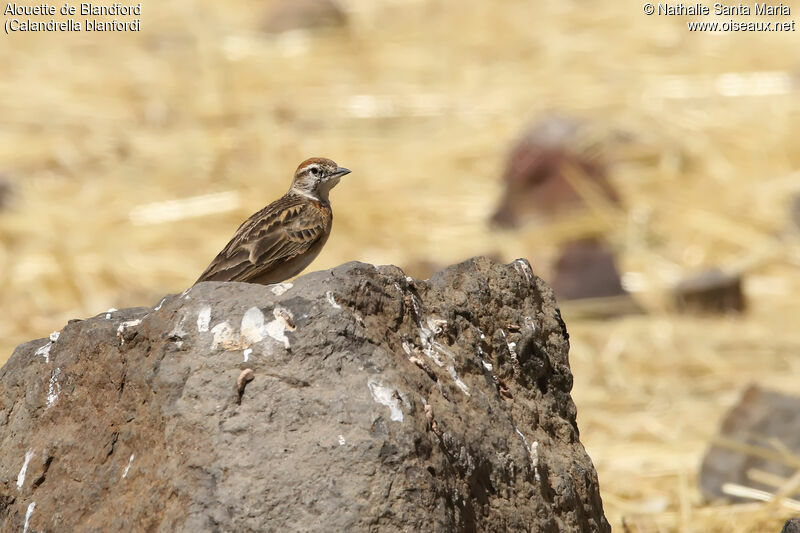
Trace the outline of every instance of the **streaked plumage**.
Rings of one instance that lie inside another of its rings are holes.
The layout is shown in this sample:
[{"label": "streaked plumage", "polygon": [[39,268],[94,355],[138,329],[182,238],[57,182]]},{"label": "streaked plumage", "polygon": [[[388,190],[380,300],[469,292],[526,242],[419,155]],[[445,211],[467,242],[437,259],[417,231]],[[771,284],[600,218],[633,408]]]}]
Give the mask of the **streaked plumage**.
[{"label": "streaked plumage", "polygon": [[197,281],[236,281],[266,284],[281,282],[300,273],[316,258],[329,237],[332,225],[332,212],[328,197],[329,192],[349,170],[339,167],[331,159],[313,158],[305,161],[298,167],[291,187],[285,195],[250,217],[239,228],[232,239],[211,263]]}]

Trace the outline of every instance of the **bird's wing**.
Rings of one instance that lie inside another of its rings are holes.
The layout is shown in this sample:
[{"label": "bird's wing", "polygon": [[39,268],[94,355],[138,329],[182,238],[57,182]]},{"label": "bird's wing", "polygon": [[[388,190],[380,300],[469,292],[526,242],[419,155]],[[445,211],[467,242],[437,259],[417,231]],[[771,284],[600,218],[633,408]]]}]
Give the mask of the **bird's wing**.
[{"label": "bird's wing", "polygon": [[325,217],[322,211],[302,197],[292,196],[285,196],[253,215],[242,224],[232,239],[213,261],[197,281],[248,281],[286,261],[306,252],[313,245],[325,236],[330,224],[330,219]]}]

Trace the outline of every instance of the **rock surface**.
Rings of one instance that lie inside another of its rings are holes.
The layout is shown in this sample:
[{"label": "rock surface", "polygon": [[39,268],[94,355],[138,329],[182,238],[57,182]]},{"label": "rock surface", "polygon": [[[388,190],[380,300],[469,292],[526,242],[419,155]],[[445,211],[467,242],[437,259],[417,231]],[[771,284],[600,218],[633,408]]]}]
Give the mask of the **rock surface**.
[{"label": "rock surface", "polygon": [[800,533],[800,518],[793,518],[786,521],[780,533]]},{"label": "rock surface", "polygon": [[610,531],[600,500],[596,471],[578,438],[566,331],[551,292],[522,259],[505,266],[480,258],[447,268],[423,283],[406,277],[398,268],[351,263],[274,286],[210,282],[197,285],[182,295],[166,297],[157,307],[116,311],[69,323],[61,332],[20,346],[0,372],[0,531]]}]

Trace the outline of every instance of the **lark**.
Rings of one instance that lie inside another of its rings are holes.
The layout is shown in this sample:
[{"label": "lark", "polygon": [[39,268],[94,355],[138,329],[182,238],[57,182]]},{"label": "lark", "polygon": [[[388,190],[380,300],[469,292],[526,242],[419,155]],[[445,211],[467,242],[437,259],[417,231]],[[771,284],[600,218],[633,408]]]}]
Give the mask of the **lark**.
[{"label": "lark", "polygon": [[290,188],[287,193],[250,217],[240,226],[230,241],[211,263],[196,282],[211,281],[233,281],[266,284],[279,283],[300,273],[316,258],[327,241],[331,231],[333,215],[329,199],[330,190],[339,183],[340,178],[352,172],[325,158],[310,158],[300,164],[296,171]]}]

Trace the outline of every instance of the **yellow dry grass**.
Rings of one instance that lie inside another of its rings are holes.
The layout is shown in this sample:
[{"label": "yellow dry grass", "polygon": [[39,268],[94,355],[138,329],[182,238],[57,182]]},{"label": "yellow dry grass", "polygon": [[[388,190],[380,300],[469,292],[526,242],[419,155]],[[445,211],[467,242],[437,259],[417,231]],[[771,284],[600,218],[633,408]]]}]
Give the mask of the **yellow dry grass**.
[{"label": "yellow dry grass", "polygon": [[[776,531],[793,510],[771,503],[710,507],[701,502],[695,483],[699,462],[721,418],[747,382],[795,392],[800,366],[799,238],[788,230],[787,206],[800,186],[800,105],[798,33],[689,33],[684,18],[643,16],[639,2],[345,0],[352,22],[346,31],[266,38],[255,31],[265,3],[253,0],[145,2],[140,34],[35,34],[4,36],[0,54],[0,163],[18,188],[15,205],[0,214],[0,361],[19,343],[60,329],[68,319],[96,314],[109,308],[156,304],[163,294],[187,288],[245,217],[284,191],[296,163],[310,155],[327,155],[355,171],[332,193],[336,217],[335,233],[313,268],[326,268],[350,260],[404,265],[423,258],[443,264],[494,251],[506,259],[548,257],[560,241],[602,228],[615,245],[628,282],[651,313],[601,323],[585,318],[578,307],[565,306],[564,312],[573,341],[571,356],[582,439],[598,469],[606,513],[617,531],[735,532]],[[613,178],[625,198],[625,211],[597,204],[591,215],[515,232],[492,233],[485,223],[500,193],[498,178],[509,142],[529,120],[551,109],[592,120],[599,132],[626,131],[633,141],[617,148]],[[676,315],[665,305],[664,288],[683,274],[712,264],[746,271],[750,311],[741,317],[697,318]],[[187,208],[222,212],[162,222],[153,203],[216,194]]]}]

